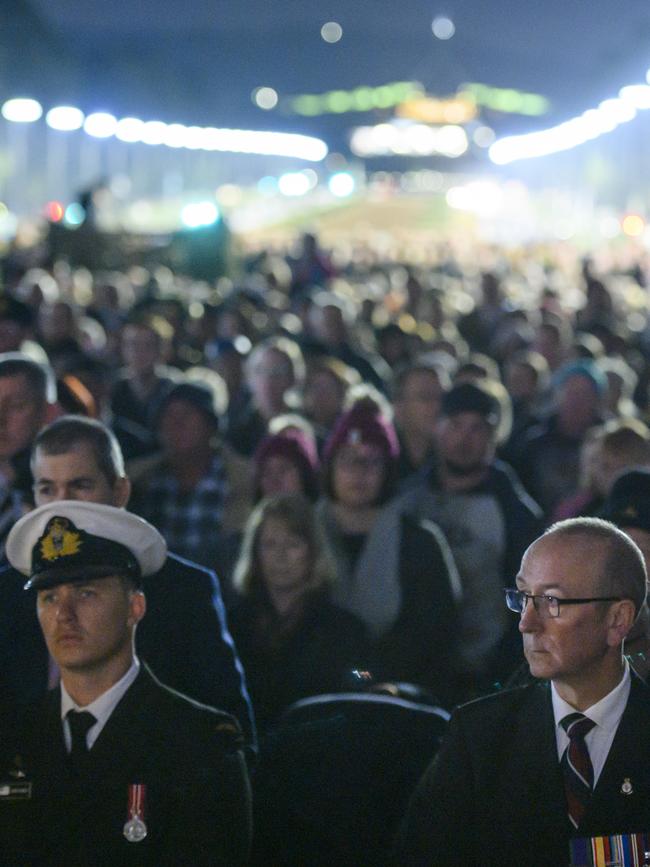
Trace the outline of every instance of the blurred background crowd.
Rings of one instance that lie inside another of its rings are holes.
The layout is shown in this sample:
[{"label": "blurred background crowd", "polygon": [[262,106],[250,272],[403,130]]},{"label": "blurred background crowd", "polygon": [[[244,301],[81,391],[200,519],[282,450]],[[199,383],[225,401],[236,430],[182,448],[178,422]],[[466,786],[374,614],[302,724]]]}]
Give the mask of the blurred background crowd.
[{"label": "blurred background crowd", "polygon": [[[351,672],[371,672],[375,680],[416,683],[435,704],[448,707],[509,681],[522,661],[516,621],[504,607],[503,588],[512,585],[524,550],[546,525],[563,517],[600,514],[615,479],[625,469],[650,466],[650,431],[647,427],[650,329],[641,299],[646,297],[644,260],[626,271],[590,257],[557,261],[534,250],[476,247],[473,266],[443,246],[433,267],[361,256],[346,261],[305,233],[285,255],[268,252],[242,262],[239,280],[197,281],[164,267],[105,273],[56,262],[48,269],[9,270],[0,302],[0,353],[20,352],[52,368],[58,382],[57,412],[86,414],[109,425],[120,443],[133,487],[129,507],[159,528],[174,553],[217,571],[235,643],[243,663],[259,725],[266,730],[295,699],[355,686]],[[0,377],[0,458],[3,470],[2,533],[34,502],[28,452],[44,418],[26,394],[11,394],[11,378]]]}]

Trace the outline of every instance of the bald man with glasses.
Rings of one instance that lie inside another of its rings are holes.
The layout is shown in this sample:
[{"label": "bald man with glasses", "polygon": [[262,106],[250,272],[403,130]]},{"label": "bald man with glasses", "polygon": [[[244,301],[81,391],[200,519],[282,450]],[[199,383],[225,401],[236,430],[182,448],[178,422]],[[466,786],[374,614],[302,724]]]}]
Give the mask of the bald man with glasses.
[{"label": "bald man with glasses", "polygon": [[404,867],[451,867],[477,865],[484,867],[560,867],[591,864],[590,847],[601,847],[610,863],[628,864],[617,856],[633,846],[643,849],[646,841],[628,835],[650,835],[650,690],[631,672],[623,656],[623,643],[645,599],[647,574],[643,557],[635,543],[614,525],[600,519],[580,518],[555,524],[526,550],[514,588],[506,590],[506,605],[518,615],[525,656],[535,683],[522,688],[499,693],[465,705],[454,713],[446,739],[414,794],[399,837],[397,862]]}]

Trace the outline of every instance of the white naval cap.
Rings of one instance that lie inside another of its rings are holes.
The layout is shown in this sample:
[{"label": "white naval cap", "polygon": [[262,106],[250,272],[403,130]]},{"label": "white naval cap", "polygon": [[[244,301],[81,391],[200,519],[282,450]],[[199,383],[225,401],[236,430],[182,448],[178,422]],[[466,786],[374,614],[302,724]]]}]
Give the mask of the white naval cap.
[{"label": "white naval cap", "polygon": [[25,515],[16,522],[9,534],[6,546],[6,554],[12,566],[30,579],[24,587],[41,589],[63,583],[124,573],[138,582],[143,577],[153,574],[161,569],[166,559],[167,547],[162,535],[145,520],[121,508],[82,501],[63,500],[43,505]]}]

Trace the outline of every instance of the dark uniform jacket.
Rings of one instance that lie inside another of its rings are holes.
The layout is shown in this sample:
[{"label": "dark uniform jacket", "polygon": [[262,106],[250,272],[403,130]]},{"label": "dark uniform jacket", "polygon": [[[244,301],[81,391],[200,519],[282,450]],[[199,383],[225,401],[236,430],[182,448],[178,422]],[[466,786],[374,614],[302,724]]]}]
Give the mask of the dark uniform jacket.
[{"label": "dark uniform jacket", "polygon": [[[127,867],[132,864],[141,867],[238,867],[247,863],[250,835],[250,801],[248,779],[240,749],[240,730],[233,717],[194,702],[165,688],[144,667],[115,709],[87,755],[80,773],[73,773],[64,744],[59,689],[52,690],[37,708],[0,732],[2,746],[0,756],[0,860],[4,867]],[[128,818],[128,795],[131,784],[146,785],[144,820],[148,833],[141,842],[127,842],[123,830]],[[6,797],[6,786],[19,767],[32,787],[31,799],[11,800]]]},{"label": "dark uniform jacket", "polygon": [[[254,724],[243,672],[227,626],[217,579],[213,572],[170,553],[161,571],[143,580],[148,612],[136,630],[136,651],[162,682],[200,702],[223,709],[236,716],[249,743],[254,742]],[[26,578],[7,565],[0,573],[0,693],[7,702],[31,703],[41,698],[48,689],[48,654],[36,615],[36,600],[34,592],[22,590]]]},{"label": "dark uniform jacket", "polygon": [[[585,817],[577,831],[570,825],[557,751],[553,711],[549,684],[537,684],[483,698],[459,708],[452,718],[448,735],[413,796],[400,836],[395,863],[403,867],[551,867],[566,867],[570,862],[569,837],[650,832],[650,689],[633,675],[629,699]],[[627,794],[622,786],[627,779],[633,791]]]}]

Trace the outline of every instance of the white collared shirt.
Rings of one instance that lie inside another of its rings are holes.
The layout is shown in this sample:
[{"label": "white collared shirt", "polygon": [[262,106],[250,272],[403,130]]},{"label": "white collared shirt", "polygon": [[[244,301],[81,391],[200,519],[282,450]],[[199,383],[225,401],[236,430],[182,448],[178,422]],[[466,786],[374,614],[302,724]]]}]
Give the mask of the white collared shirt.
[{"label": "white collared shirt", "polygon": [[[626,660],[623,677],[617,686],[598,702],[581,712],[596,724],[584,738],[588,749],[594,772],[594,787],[603,768],[629,697],[631,682],[630,669]],[[575,708],[560,697],[553,683],[551,683],[553,709],[556,728],[556,738],[558,758],[561,759],[569,743],[569,739],[560,722],[566,715],[577,712]]]},{"label": "white collared shirt", "polygon": [[138,675],[140,668],[138,657],[134,656],[132,663],[125,675],[105,692],[87,706],[81,707],[74,702],[61,681],[61,717],[63,724],[64,739],[67,751],[71,751],[71,736],[69,724],[66,718],[67,714],[71,709],[77,711],[88,711],[98,720],[88,731],[86,737],[88,749],[91,749],[97,738],[121,699]]}]

